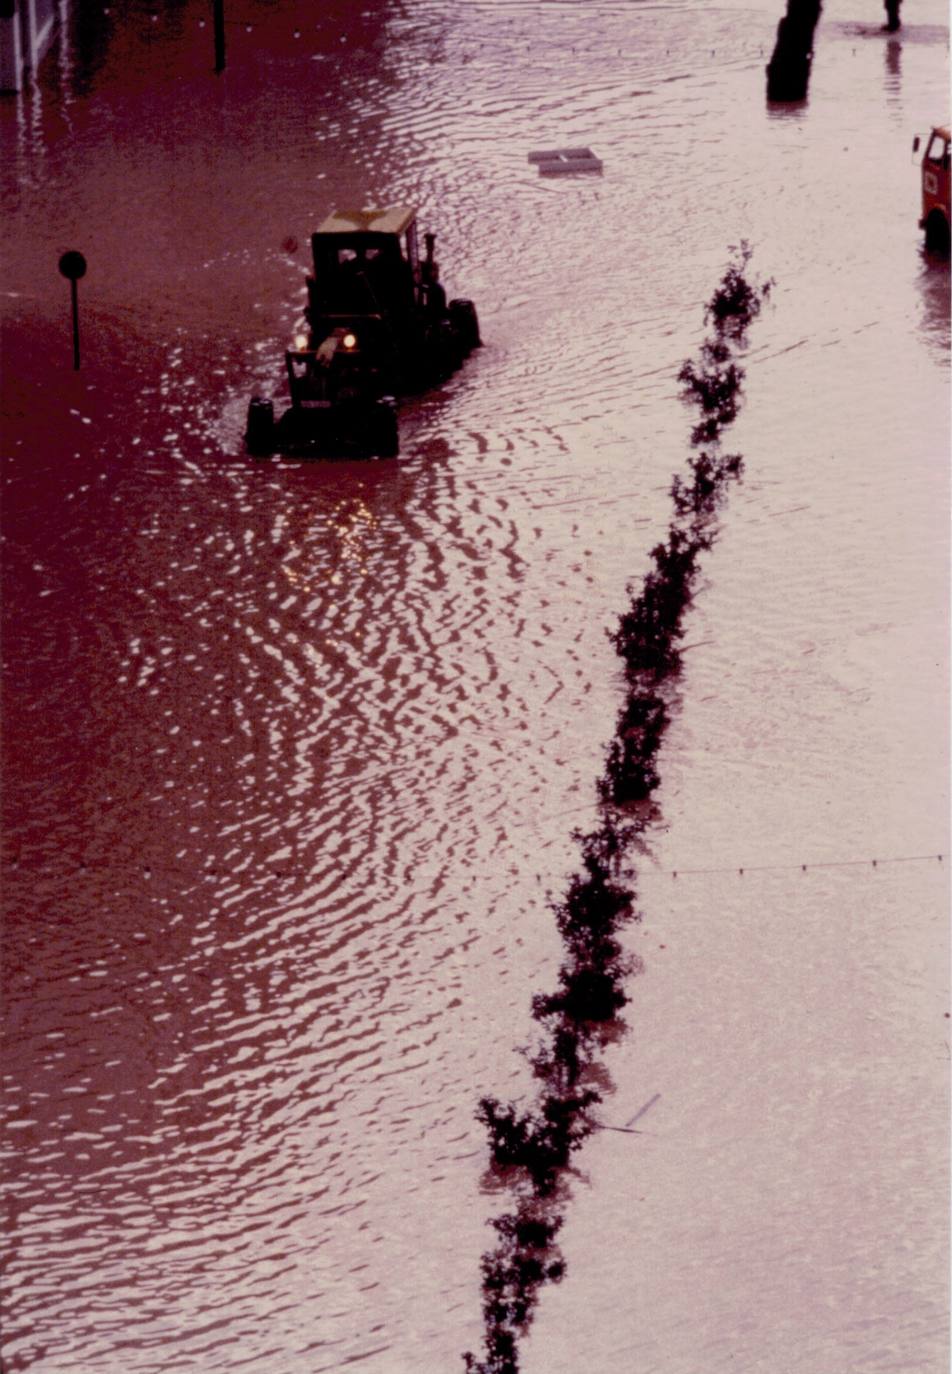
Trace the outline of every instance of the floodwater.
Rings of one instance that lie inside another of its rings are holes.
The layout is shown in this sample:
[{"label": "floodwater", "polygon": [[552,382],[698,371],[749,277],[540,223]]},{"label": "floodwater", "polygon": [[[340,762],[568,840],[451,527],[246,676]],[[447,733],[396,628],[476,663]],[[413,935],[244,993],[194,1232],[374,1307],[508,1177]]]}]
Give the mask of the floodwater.
[{"label": "floodwater", "polygon": [[[741,237],[777,288],[751,334],[744,409],[728,440],[747,460],[704,566],[638,880],[645,920],[629,937],[643,961],[621,1039],[605,1052],[602,1121],[621,1125],[658,1093],[636,1135],[600,1131],[580,1153],[561,1239],[569,1275],[546,1293],[521,1352],[525,1373],[937,1374],[947,1368],[949,265],[923,252],[911,139],[947,117],[948,31],[944,2],[909,3],[902,33],[887,40],[874,0],[828,0],[819,29],[809,101],[768,110],[763,75],[781,3],[470,0],[359,4],[229,3],[228,71],[214,77],[207,5],[184,1],[75,14],[31,89],[2,103],[6,231],[3,472],[5,1198],[4,1371],[69,1374],[448,1372],[480,1341],[479,1258],[501,1200],[473,1109],[480,1095],[526,1092],[531,993],[552,987],[560,953],[544,894],[562,890],[622,694],[607,630],[668,521],[667,486],[689,451],[675,373],[702,337],[702,307]],[[399,461],[310,463],[246,458],[240,438],[249,394],[271,390],[302,303],[307,234],[335,204],[418,204],[451,292],[477,301],[486,345],[450,383],[404,407]],[[604,174],[545,180],[525,160],[533,148],[581,144],[604,158]],[[72,372],[67,288],[55,265],[66,248],[83,250],[81,372]]]}]

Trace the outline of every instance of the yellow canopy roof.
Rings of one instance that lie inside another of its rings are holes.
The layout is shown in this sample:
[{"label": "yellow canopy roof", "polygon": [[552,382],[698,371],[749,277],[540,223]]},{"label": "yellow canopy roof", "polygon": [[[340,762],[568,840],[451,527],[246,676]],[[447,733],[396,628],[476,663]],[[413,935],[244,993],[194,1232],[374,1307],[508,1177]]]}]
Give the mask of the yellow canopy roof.
[{"label": "yellow canopy roof", "polygon": [[319,234],[332,234],[362,232],[370,232],[399,235],[403,233],[416,218],[416,209],[406,206],[379,208],[334,210],[315,231]]}]

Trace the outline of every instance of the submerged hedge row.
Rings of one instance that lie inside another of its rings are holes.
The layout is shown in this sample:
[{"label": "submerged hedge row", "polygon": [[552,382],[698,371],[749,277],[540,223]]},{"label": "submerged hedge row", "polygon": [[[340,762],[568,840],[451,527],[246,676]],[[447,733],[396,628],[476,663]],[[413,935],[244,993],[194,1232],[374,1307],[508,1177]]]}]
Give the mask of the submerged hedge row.
[{"label": "submerged hedge row", "polygon": [[542,1042],[529,1061],[541,1089],[529,1107],[484,1096],[476,1114],[486,1127],[494,1166],[517,1171],[514,1185],[516,1209],[492,1220],[499,1242],[481,1258],[485,1350],[481,1359],[468,1351],[463,1357],[468,1374],[518,1374],[518,1339],[527,1330],[543,1283],[560,1281],[566,1266],[554,1240],[563,1220],[553,1202],[572,1157],[598,1124],[592,1112],[602,1098],[587,1082],[606,1037],[629,999],[624,983],[640,966],[636,957],[625,951],[619,938],[623,925],[640,920],[628,853],[652,819],[643,804],[660,783],[656,759],[671,715],[664,686],[679,670],[683,621],[699,571],[699,558],[716,539],[715,516],[730,482],[740,477],[744,464],[739,454],[719,454],[721,434],[738,413],[745,373],[736,361],[772,284],[752,282],[746,275],[752,250],[740,243],[704,313],[709,330],[696,359],[685,361],[678,375],[684,399],[700,413],[691,435],[692,453],[684,475],[674,475],[670,491],[673,513],[666,538],[651,551],[651,568],[639,586],[628,584],[629,603],[609,636],[624,666],[626,692],[597,788],[600,822],[592,831],[573,833],[581,858],[563,899],[549,902],[565,949],[556,989],[532,998],[532,1014],[543,1030]]}]

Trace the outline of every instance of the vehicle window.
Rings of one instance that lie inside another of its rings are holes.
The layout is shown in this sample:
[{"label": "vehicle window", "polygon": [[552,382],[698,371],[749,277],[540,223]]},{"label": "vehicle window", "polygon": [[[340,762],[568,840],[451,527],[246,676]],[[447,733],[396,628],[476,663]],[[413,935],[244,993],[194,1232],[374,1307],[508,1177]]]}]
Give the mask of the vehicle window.
[{"label": "vehicle window", "polygon": [[926,152],[926,160],[943,167],[949,167],[949,144],[940,134],[933,134]]}]

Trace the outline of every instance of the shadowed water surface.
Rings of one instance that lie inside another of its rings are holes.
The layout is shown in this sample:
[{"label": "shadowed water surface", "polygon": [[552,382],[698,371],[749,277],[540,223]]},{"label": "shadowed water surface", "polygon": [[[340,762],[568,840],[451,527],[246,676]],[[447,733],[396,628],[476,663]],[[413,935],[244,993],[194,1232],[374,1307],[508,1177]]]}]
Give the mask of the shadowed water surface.
[{"label": "shadowed water surface", "polygon": [[[945,963],[946,882],[939,862],[801,873],[801,862],[944,853],[946,773],[948,265],[923,254],[911,138],[946,116],[946,13],[925,2],[887,42],[876,5],[826,4],[806,106],[765,107],[763,69],[778,18],[775,5],[480,4],[245,6],[216,81],[204,5],[85,16],[24,96],[5,98],[3,189],[12,211],[4,303],[5,1001],[6,1366],[45,1374],[364,1368],[377,1374],[454,1368],[479,1336],[478,1262],[494,1212],[475,1100],[528,1091],[529,996],[552,981],[560,954],[543,893],[561,889],[621,698],[608,629],[667,520],[667,489],[690,430],[675,380],[728,244],[746,236],[778,287],[747,358],[746,407],[732,439],[748,461],[689,619],[680,708],[661,756],[660,819],[643,866],[631,1036],[609,1052],[605,1120],[625,1120],[660,1090],[642,1138],[603,1132],[587,1144],[560,1240],[570,1274],[545,1297],[524,1357],[526,1370],[651,1370],[939,1370],[945,1363]],[[334,204],[418,203],[450,291],[476,299],[486,345],[449,384],[403,409],[401,460],[380,464],[253,462],[241,450],[247,396],[276,385],[282,348],[302,310],[306,236]],[[543,180],[525,160],[532,148],[580,144],[604,158],[604,175]],[[54,264],[71,247],[84,251],[82,372],[70,373],[67,290]],[[669,872],[790,863],[766,878]]]}]

